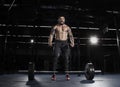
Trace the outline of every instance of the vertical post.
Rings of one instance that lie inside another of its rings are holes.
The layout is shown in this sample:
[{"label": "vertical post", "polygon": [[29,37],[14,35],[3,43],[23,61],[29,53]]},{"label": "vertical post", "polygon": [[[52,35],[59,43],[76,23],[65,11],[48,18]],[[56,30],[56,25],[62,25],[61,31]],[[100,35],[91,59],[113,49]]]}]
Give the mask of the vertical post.
[{"label": "vertical post", "polygon": [[117,21],[115,15],[114,18],[114,24],[116,28],[116,37],[118,50],[119,55],[120,57],[120,49],[119,36],[119,30],[117,26]]},{"label": "vertical post", "polygon": [[[117,24],[117,19],[116,18],[117,14],[116,17],[113,13],[114,17],[113,15],[114,19],[114,24],[116,28],[116,37],[117,43],[118,55],[120,59],[120,48],[119,35],[119,30]],[[117,67],[117,71],[119,71],[119,66],[120,68],[119,63],[120,62],[117,62]],[[117,57],[117,61],[119,60]]]},{"label": "vertical post", "polygon": [[33,50],[34,46],[34,39],[32,39],[30,40],[31,48],[31,55],[30,62],[34,62],[34,48]]},{"label": "vertical post", "polygon": [[6,66],[9,66],[7,65],[8,64],[4,65],[6,62],[6,58],[7,46],[8,35],[9,31],[7,29],[6,31],[4,44],[4,52],[3,50],[4,54],[3,52],[3,57],[2,61],[3,71],[5,70],[6,72]]},{"label": "vertical post", "polygon": [[28,67],[28,80],[30,81],[34,80],[34,70],[35,64],[34,66],[34,61],[33,56],[34,58],[33,50],[34,40],[33,39],[30,41],[31,45],[32,55],[29,62]]},{"label": "vertical post", "polygon": [[92,61],[91,60],[91,46],[89,42],[88,42],[87,46],[88,52],[88,62]]},{"label": "vertical post", "polygon": [[28,80],[30,81],[34,80],[34,63],[33,62],[29,62],[28,69]]},{"label": "vertical post", "polygon": [[77,47],[77,51],[78,63],[78,71],[80,68],[80,39],[78,37]]}]

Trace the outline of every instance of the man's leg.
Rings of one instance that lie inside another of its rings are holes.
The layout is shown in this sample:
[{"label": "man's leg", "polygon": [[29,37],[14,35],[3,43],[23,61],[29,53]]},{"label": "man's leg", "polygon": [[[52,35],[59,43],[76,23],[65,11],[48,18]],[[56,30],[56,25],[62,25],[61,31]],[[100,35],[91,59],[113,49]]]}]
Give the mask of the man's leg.
[{"label": "man's leg", "polygon": [[53,70],[55,75],[55,72],[57,68],[58,59],[60,55],[60,53],[55,53],[54,57]]},{"label": "man's leg", "polygon": [[69,70],[69,59],[70,53],[70,49],[68,45],[66,45],[63,50],[64,54],[65,62],[65,70],[68,74]]},{"label": "man's leg", "polygon": [[66,76],[66,80],[70,80],[69,71],[69,59],[70,53],[70,49],[68,45],[66,45],[63,49],[65,61],[65,66]]},{"label": "man's leg", "polygon": [[55,72],[57,68],[58,59],[60,55],[61,51],[60,50],[60,46],[59,45],[61,44],[57,43],[56,42],[54,49],[53,48],[54,52],[54,60],[52,61],[54,61],[53,65],[53,69],[54,73],[53,72],[52,80],[56,80]]}]

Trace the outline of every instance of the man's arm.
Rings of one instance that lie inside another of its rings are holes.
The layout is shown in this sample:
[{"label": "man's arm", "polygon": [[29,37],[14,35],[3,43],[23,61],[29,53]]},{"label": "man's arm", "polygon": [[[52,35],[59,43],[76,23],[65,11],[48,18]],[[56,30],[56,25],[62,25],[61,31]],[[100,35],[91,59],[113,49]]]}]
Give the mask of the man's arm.
[{"label": "man's arm", "polygon": [[69,26],[68,28],[68,32],[70,40],[70,43],[71,47],[74,47],[74,38],[71,30]]},{"label": "man's arm", "polygon": [[48,41],[48,45],[51,46],[52,46],[52,43],[55,32],[55,27],[56,29],[55,25],[51,30],[50,35]]}]

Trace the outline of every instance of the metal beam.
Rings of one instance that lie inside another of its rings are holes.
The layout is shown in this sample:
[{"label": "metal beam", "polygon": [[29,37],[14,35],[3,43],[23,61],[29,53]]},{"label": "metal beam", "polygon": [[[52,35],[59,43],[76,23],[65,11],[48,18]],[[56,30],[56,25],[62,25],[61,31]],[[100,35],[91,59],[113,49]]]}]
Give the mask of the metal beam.
[{"label": "metal beam", "polygon": [[[31,25],[14,25],[8,24],[10,25],[4,24],[0,24],[0,27],[7,27],[5,26],[10,27],[17,27],[30,28],[52,28],[54,26],[45,26]],[[87,30],[99,30],[99,28],[89,27],[75,27],[73,26],[70,28],[74,29]],[[117,29],[111,28],[110,28],[107,30],[114,31]],[[120,32],[120,29],[119,30]]]}]

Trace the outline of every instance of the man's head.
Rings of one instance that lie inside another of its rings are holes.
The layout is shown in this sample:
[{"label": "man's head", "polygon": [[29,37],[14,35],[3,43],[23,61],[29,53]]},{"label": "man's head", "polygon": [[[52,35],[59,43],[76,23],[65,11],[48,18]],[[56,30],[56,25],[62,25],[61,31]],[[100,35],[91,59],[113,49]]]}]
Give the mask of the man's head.
[{"label": "man's head", "polygon": [[60,24],[64,24],[65,22],[65,17],[64,16],[60,16],[58,19],[58,23]]}]

